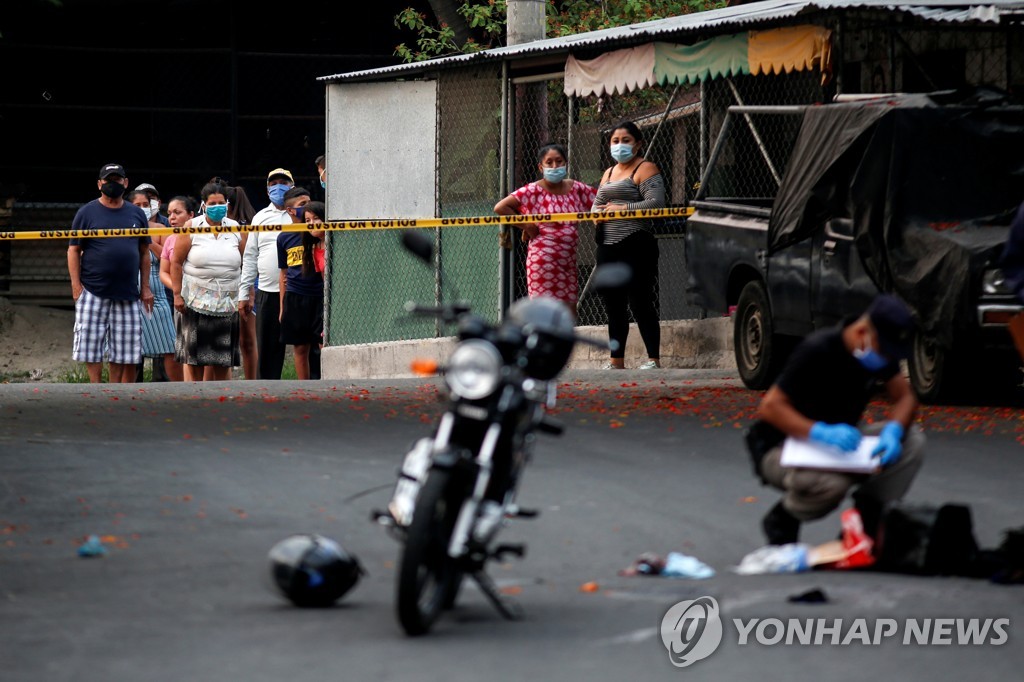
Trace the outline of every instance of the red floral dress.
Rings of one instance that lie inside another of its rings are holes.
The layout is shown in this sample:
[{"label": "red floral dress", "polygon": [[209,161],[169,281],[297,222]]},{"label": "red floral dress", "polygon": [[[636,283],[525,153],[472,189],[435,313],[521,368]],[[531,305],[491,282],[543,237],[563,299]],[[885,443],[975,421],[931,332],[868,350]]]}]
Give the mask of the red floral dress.
[{"label": "red floral dress", "polygon": [[[578,280],[576,254],[578,235],[575,222],[538,223],[539,235],[529,241],[526,263],[528,293],[530,297],[547,296],[556,298],[575,308],[578,296]],[[564,194],[553,194],[542,187],[538,181],[520,188],[513,193],[520,203],[520,214],[578,213],[590,211],[596,196],[596,190],[589,185],[573,180],[570,190]]]}]

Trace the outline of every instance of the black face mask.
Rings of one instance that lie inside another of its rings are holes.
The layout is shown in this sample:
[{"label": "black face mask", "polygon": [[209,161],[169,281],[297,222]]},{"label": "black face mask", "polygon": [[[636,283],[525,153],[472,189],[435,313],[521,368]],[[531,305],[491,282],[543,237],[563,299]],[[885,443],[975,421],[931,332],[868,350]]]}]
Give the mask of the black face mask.
[{"label": "black face mask", "polygon": [[112,182],[104,182],[101,187],[101,192],[108,197],[112,199],[120,198],[125,192],[125,188],[123,184]]}]

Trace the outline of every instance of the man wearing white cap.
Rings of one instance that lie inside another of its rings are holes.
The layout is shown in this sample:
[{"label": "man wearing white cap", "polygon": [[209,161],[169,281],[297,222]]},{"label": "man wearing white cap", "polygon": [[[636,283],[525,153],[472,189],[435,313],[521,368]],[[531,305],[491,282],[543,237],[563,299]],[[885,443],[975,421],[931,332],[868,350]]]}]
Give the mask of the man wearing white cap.
[{"label": "man wearing white cap", "polygon": [[[286,347],[280,340],[280,305],[279,272],[277,256],[277,239],[280,232],[257,232],[248,239],[243,257],[239,296],[239,312],[243,322],[255,307],[256,315],[256,334],[258,358],[258,378],[266,380],[277,380],[281,377]],[[269,172],[267,179],[267,192],[271,203],[253,216],[252,225],[266,225],[291,224],[291,219],[284,207],[284,195],[294,184],[293,176],[287,169],[277,168]],[[255,301],[249,301],[249,292],[255,282],[256,286]]]}]

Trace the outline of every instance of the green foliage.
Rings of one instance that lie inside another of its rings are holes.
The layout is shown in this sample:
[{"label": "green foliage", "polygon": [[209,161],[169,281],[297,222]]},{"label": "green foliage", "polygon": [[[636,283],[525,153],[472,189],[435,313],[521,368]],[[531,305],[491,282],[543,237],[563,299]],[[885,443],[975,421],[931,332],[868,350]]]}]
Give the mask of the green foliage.
[{"label": "green foliage", "polygon": [[[90,380],[85,363],[77,363],[66,368],[57,374],[55,381],[58,383],[73,383],[78,384],[91,382]],[[108,367],[105,363],[102,368],[102,380],[104,383],[109,382],[109,374]]]},{"label": "green foliage", "polygon": [[294,362],[294,360],[291,356],[284,364],[282,368],[281,379],[283,381],[294,380],[298,380],[297,371]]},{"label": "green foliage", "polygon": [[395,54],[407,62],[419,61],[450,53],[461,51],[455,41],[455,34],[451,27],[443,24],[437,27],[428,21],[427,15],[416,12],[413,8],[407,8],[395,17],[395,26],[404,27],[418,34],[414,49],[403,43],[397,46]]},{"label": "green foliage", "polygon": [[[457,11],[476,36],[460,46],[455,40],[455,31],[447,25],[435,25],[431,18],[409,7],[395,17],[395,25],[409,29],[418,36],[413,47],[404,43],[396,47],[395,54],[407,62],[418,61],[453,54],[473,52],[502,44],[505,34],[506,0],[466,0]],[[547,37],[556,37],[649,21],[726,6],[725,0],[600,0],[548,0],[547,5]]]},{"label": "green foliage", "polygon": [[458,8],[458,13],[475,33],[486,37],[487,41],[482,43],[471,37],[464,45],[459,45],[455,39],[455,31],[446,24],[435,25],[427,15],[418,12],[412,8],[405,9],[395,17],[395,26],[407,28],[418,35],[414,48],[404,43],[397,46],[395,54],[406,62],[420,61],[450,54],[469,53],[492,47],[501,39],[504,34],[506,11],[506,0],[467,0]]}]

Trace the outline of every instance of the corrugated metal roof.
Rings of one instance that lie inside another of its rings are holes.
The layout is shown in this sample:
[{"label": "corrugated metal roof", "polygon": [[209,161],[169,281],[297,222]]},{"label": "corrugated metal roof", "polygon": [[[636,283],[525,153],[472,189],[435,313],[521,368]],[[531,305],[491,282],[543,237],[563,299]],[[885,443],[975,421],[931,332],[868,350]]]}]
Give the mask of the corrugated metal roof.
[{"label": "corrugated metal roof", "polygon": [[742,28],[789,18],[815,11],[863,9],[877,9],[910,14],[930,22],[949,23],[995,23],[1004,15],[1021,15],[1024,11],[1024,0],[994,0],[984,3],[971,3],[960,0],[904,0],[895,2],[891,0],[766,0],[759,2],[667,18],[659,20],[476,52],[381,68],[319,77],[320,81],[347,81],[397,77],[469,63],[506,59],[534,54],[567,52],[599,45],[610,47],[630,45],[654,39],[663,39],[668,35],[711,29]]}]

